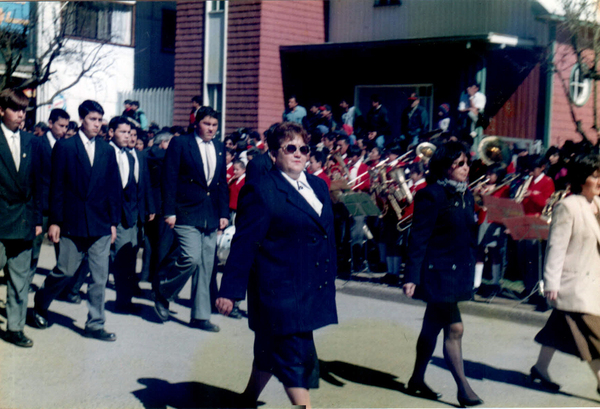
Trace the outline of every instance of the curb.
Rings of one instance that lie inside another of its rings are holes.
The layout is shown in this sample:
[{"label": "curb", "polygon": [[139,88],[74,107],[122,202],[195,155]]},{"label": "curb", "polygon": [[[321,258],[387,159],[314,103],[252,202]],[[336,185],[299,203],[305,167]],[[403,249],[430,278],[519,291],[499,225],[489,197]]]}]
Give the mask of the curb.
[{"label": "curb", "polygon": [[[534,311],[533,306],[516,302],[513,306],[477,301],[465,301],[460,304],[461,314],[474,315],[489,318],[517,322],[524,324],[542,327],[547,321],[551,311],[542,312]],[[337,292],[349,295],[372,298],[380,300],[393,302],[417,306],[425,306],[424,302],[406,297],[400,287],[391,287],[370,282],[364,282],[349,280],[338,279],[336,281],[336,288]]]}]

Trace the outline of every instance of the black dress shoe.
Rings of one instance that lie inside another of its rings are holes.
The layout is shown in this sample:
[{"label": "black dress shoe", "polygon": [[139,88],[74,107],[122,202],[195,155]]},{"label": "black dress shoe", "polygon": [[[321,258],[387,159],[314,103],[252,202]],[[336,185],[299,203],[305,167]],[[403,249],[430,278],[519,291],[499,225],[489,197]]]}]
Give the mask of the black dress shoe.
[{"label": "black dress shoe", "polygon": [[551,391],[557,392],[560,388],[560,385],[551,381],[548,377],[544,376],[534,365],[530,371],[530,377],[532,382],[537,383],[539,380],[539,385]]},{"label": "black dress shoe", "polygon": [[480,405],[484,403],[484,401],[478,397],[473,398],[469,398],[464,396],[461,396],[460,393],[457,397],[457,399],[461,407],[470,407]]},{"label": "black dress shoe", "polygon": [[47,314],[43,314],[39,312],[34,309],[33,311],[32,309],[31,320],[31,326],[32,326],[39,329],[46,329],[48,326],[48,322],[45,316]]},{"label": "black dress shoe", "polygon": [[160,321],[164,322],[168,321],[170,316],[169,307],[169,302],[162,297],[157,294],[155,294],[155,296],[154,309]]},{"label": "black dress shoe", "polygon": [[88,338],[92,338],[103,341],[110,341],[108,342],[116,341],[116,334],[107,332],[102,328],[103,329],[94,330],[90,330],[86,328],[84,332],[84,336]]},{"label": "black dress shoe", "polygon": [[115,302],[114,311],[115,313],[126,314],[136,314],[140,312],[140,311],[137,305],[131,302]]},{"label": "black dress shoe", "polygon": [[189,326],[192,328],[195,328],[210,332],[218,332],[221,330],[220,329],[217,325],[213,324],[208,320],[191,319]]},{"label": "black dress shoe", "polygon": [[430,388],[423,382],[415,382],[409,381],[406,388],[406,392],[411,395],[422,398],[432,400],[437,400],[441,398],[442,394],[434,391]]},{"label": "black dress shoe", "polygon": [[238,307],[234,307],[230,313],[229,313],[228,317],[235,319],[242,319],[242,315]]},{"label": "black dress shoe", "polygon": [[5,341],[6,341],[20,347],[29,348],[33,346],[33,341],[24,335],[23,331],[7,331],[4,337]]}]

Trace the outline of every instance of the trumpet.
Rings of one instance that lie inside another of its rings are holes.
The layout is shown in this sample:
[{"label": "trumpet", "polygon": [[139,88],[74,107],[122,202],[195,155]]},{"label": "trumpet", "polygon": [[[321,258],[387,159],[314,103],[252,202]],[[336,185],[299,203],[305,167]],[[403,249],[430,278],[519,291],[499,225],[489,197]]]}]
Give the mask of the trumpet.
[{"label": "trumpet", "polygon": [[477,179],[469,184],[467,188],[471,189],[475,186],[482,185],[488,182],[489,181],[489,177],[486,176],[488,175],[483,175]]}]

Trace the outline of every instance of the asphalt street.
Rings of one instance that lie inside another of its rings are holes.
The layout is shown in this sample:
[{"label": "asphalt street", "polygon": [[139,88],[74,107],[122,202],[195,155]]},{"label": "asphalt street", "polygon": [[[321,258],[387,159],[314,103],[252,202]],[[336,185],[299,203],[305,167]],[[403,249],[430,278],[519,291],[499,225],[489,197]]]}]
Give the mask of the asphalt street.
[{"label": "asphalt street", "polygon": [[[178,301],[170,306],[174,318],[163,324],[156,320],[149,298],[135,298],[141,310],[139,316],[113,313],[115,294],[113,289],[107,289],[107,316],[106,329],[117,334],[117,342],[110,343],[84,338],[82,334],[87,314],[87,304],[74,305],[56,300],[51,306],[50,328],[42,330],[26,327],[26,334],[34,340],[34,348],[24,349],[0,341],[0,409],[135,408],[195,408],[234,407],[236,398],[244,389],[251,368],[253,335],[246,322],[214,314],[212,321],[221,327],[221,333],[209,333],[187,327],[189,316],[189,282]],[[414,362],[416,342],[424,311],[424,304],[405,301],[398,288],[378,293],[372,284],[338,281],[337,303],[340,323],[314,332],[321,365],[320,388],[311,392],[314,407],[338,408],[457,407],[455,384],[443,361],[441,344],[437,348],[426,376],[427,383],[445,396],[437,402],[416,398],[403,392]],[[547,315],[530,312],[524,315],[490,312],[483,314],[465,305],[463,311],[465,330],[463,345],[466,372],[474,389],[485,402],[484,407],[583,407],[600,405],[594,378],[586,363],[570,356],[557,354],[550,368],[554,380],[563,386],[560,393],[549,393],[530,383],[527,376],[540,348],[532,341]],[[260,398],[264,408],[281,408],[290,406],[282,387],[276,379],[272,379]],[[53,261],[50,248],[45,246],[41,267],[51,268]],[[44,276],[38,273],[33,281],[38,287],[42,284]],[[5,329],[7,319],[0,314],[0,327]],[[5,286],[0,286],[0,299],[5,300]],[[527,319],[533,314],[539,314],[540,319]]]}]

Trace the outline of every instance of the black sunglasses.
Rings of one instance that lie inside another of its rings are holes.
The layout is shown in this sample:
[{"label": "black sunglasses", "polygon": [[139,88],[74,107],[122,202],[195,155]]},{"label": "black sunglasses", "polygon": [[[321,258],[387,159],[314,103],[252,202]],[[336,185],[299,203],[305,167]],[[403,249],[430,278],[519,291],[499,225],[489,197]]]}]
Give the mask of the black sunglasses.
[{"label": "black sunglasses", "polygon": [[287,153],[292,154],[296,152],[296,150],[299,150],[301,154],[306,155],[310,152],[309,146],[305,145],[298,147],[293,144],[289,144],[284,147],[280,148],[282,149]]},{"label": "black sunglasses", "polygon": [[461,161],[460,161],[456,164],[453,163],[452,167],[454,168],[458,168],[462,167],[466,164],[468,166],[470,166],[470,161],[468,160],[463,160]]}]

